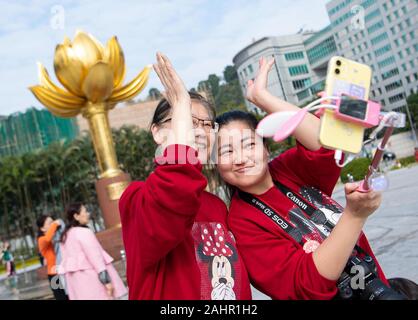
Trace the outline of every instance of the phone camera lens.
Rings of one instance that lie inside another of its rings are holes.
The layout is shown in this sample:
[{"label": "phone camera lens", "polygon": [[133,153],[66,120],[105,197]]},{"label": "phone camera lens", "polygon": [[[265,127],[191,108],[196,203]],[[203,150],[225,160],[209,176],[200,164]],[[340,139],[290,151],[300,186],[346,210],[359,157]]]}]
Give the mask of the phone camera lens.
[{"label": "phone camera lens", "polygon": [[335,74],[340,74],[340,69],[336,68],[338,69],[335,69]]},{"label": "phone camera lens", "polygon": [[339,60],[337,60],[336,63],[337,66],[341,66],[341,61]]}]

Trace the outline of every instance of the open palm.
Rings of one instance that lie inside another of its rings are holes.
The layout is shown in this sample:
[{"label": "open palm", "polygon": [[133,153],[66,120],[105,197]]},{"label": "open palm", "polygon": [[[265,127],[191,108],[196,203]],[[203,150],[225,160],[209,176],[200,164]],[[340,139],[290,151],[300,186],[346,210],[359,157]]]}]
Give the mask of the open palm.
[{"label": "open palm", "polygon": [[188,92],[182,80],[178,75],[171,63],[169,59],[164,54],[157,52],[157,63],[153,65],[154,69],[156,72],[163,85],[165,90],[163,94],[167,100],[170,105],[175,108],[179,105],[183,104],[190,105],[190,97]]},{"label": "open palm", "polygon": [[259,69],[256,76],[254,80],[249,80],[247,83],[246,98],[251,102],[257,105],[260,99],[264,94],[268,93],[267,89],[268,75],[274,63],[274,58],[268,61],[262,56],[259,61]]}]

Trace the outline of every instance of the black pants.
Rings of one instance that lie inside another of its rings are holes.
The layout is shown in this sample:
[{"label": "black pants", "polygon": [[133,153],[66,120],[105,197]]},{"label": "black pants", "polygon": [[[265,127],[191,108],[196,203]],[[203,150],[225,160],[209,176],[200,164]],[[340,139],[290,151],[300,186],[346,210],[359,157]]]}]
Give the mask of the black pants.
[{"label": "black pants", "polygon": [[48,278],[50,283],[50,287],[56,300],[69,300],[67,295],[66,294],[64,289],[57,287],[57,284],[59,287],[60,282],[58,278],[57,279],[58,275],[48,275]]}]

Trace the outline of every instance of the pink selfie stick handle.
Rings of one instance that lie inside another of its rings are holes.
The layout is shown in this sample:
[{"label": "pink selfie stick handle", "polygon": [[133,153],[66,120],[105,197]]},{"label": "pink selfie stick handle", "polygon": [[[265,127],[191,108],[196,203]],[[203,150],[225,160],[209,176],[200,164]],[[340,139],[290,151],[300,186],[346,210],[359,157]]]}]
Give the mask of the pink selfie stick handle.
[{"label": "pink selfie stick handle", "polygon": [[356,191],[363,192],[361,193],[366,193],[372,190],[370,188],[368,184],[367,182],[366,184],[366,180],[362,180],[360,183],[360,185],[357,189]]},{"label": "pink selfie stick handle", "polygon": [[390,137],[393,132],[394,128],[395,127],[391,126],[386,129],[384,136],[379,146],[378,147],[374,156],[371,164],[365,177],[361,182],[359,187],[357,190],[360,192],[368,192],[372,189],[371,188],[368,182],[370,177],[373,173],[375,171],[376,171],[381,160],[384,152],[385,147]]}]

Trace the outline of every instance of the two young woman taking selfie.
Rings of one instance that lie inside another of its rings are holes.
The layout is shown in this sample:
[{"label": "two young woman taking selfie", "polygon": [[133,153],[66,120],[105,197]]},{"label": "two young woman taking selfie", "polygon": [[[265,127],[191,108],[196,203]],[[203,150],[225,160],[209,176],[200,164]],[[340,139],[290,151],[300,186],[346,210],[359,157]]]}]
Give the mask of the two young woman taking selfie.
[{"label": "two young woman taking selfie", "polygon": [[[200,95],[188,92],[167,57],[158,53],[154,68],[165,90],[164,97],[156,108],[151,127],[153,138],[163,152],[155,160],[155,170],[146,181],[133,181],[121,197],[119,205],[127,260],[127,276],[130,299],[203,299],[222,300],[251,299],[250,284],[274,299],[331,299],[339,297],[340,278],[349,260],[358,259],[370,261],[377,270],[376,280],[370,290],[390,290],[387,280],[375,258],[362,229],[367,219],[381,204],[381,196],[378,192],[359,193],[356,184],[346,184],[345,189],[347,203],[345,208],[340,208],[339,222],[326,234],[313,228],[310,214],[334,207],[329,199],[341,172],[334,162],[334,151],[323,148],[318,141],[319,119],[309,113],[294,133],[298,145],[269,161],[269,153],[262,139],[255,132],[257,122],[253,115],[240,111],[227,112],[216,119],[214,107]],[[273,96],[267,91],[267,77],[273,62],[261,58],[259,71],[255,80],[248,83],[247,98],[267,113],[300,109]],[[202,164],[206,164],[215,145],[217,168],[231,195],[229,210],[221,199],[205,191],[207,181],[202,172]]]}]

